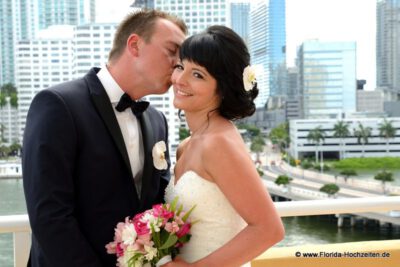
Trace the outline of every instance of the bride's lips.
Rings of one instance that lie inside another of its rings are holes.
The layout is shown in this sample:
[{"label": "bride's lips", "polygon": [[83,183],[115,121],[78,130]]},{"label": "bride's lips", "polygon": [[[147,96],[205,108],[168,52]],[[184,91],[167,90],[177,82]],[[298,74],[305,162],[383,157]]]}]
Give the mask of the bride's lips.
[{"label": "bride's lips", "polygon": [[189,93],[179,89],[176,89],[175,92],[176,95],[183,96],[191,96],[193,95]]}]

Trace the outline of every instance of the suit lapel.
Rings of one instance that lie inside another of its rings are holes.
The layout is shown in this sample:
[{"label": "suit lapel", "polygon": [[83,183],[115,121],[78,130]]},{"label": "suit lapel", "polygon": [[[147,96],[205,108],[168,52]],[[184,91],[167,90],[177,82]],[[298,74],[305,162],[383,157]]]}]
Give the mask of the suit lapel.
[{"label": "suit lapel", "polygon": [[132,178],[133,177],[128,155],[121,131],[112,106],[110,102],[109,98],[104,88],[101,83],[98,79],[96,73],[99,71],[95,68],[94,71],[92,69],[86,77],[87,79],[91,97],[95,106],[103,120],[115,143]]},{"label": "suit lapel", "polygon": [[152,184],[153,169],[152,150],[153,146],[155,142],[153,130],[148,112],[143,112],[139,119],[141,127],[142,133],[144,152],[144,166],[142,178],[141,202],[143,207],[144,205],[146,191],[151,190]]}]

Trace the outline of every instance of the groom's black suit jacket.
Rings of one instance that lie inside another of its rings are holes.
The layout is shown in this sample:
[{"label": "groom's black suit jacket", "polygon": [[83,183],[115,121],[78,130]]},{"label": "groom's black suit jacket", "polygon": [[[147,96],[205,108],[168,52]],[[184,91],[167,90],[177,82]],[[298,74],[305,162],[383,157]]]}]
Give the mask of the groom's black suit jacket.
[{"label": "groom's black suit jacket", "polygon": [[37,94],[32,102],[28,115],[24,136],[22,166],[23,164],[23,182],[32,232],[32,246],[28,266],[37,267],[94,267],[115,266],[116,256],[106,254],[105,245],[113,240],[114,230],[117,223],[162,201],[165,187],[170,177],[169,170],[161,171],[154,168],[152,156],[152,148],[156,142],[163,140],[167,143],[167,124],[164,116],[150,106],[139,119],[143,138],[145,156],[141,197],[137,196],[127,152],[121,132],[108,96],[96,74],[99,69],[92,69],[87,75],[80,79],[58,85]]}]

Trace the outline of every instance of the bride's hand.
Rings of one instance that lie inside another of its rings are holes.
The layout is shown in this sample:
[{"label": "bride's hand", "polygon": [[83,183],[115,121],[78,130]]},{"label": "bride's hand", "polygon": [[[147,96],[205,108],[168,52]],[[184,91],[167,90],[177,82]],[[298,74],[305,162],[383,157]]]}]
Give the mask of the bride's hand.
[{"label": "bride's hand", "polygon": [[192,265],[186,262],[181,258],[178,255],[174,260],[163,265],[160,267],[187,267],[192,266]]}]

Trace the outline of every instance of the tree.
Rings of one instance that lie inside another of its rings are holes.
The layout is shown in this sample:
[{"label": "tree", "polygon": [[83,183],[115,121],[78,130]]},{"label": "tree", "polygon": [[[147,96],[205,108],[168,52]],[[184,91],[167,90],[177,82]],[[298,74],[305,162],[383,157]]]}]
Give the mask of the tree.
[{"label": "tree", "polygon": [[396,128],[392,126],[392,121],[387,121],[385,117],[384,121],[378,124],[379,126],[379,135],[386,140],[386,153],[389,154],[389,139],[394,138],[396,134]]},{"label": "tree", "polygon": [[342,121],[338,121],[334,126],[333,131],[334,129],[334,133],[333,136],[339,138],[340,140],[340,149],[339,158],[342,159],[344,158],[344,138],[350,135],[349,126],[346,122]]},{"label": "tree", "polygon": [[284,148],[288,148],[287,147],[290,142],[289,131],[289,125],[286,121],[286,123],[283,123],[274,128],[270,131],[269,136],[270,139],[273,144],[277,144],[280,148],[280,149]]},{"label": "tree", "polygon": [[[317,126],[317,127],[309,131],[308,136],[307,134],[307,139],[311,142],[316,144],[316,148],[315,153],[316,163],[318,163],[318,149],[320,144],[323,143],[323,142],[325,138],[325,132],[326,131],[322,130],[321,126]],[[323,155],[321,150],[321,162],[323,161],[322,159]]]},{"label": "tree", "polygon": [[354,129],[354,136],[357,137],[357,142],[362,145],[362,157],[364,157],[364,145],[368,143],[368,139],[371,135],[372,128],[370,127],[364,127],[359,121],[357,129]]},{"label": "tree", "polygon": [[19,143],[15,142],[14,142],[10,145],[9,150],[10,148],[10,154],[14,156],[21,154],[19,153],[22,147]]},{"label": "tree", "polygon": [[374,176],[374,179],[381,181],[382,183],[383,192],[384,192],[385,194],[386,190],[385,186],[386,182],[390,182],[394,181],[393,174],[394,173],[384,170],[382,171],[381,171]]},{"label": "tree", "polygon": [[278,185],[282,185],[286,187],[293,179],[294,178],[289,177],[286,175],[279,175],[274,182]]},{"label": "tree", "polygon": [[354,170],[350,169],[345,169],[341,171],[340,174],[344,176],[345,183],[346,181],[347,183],[347,179],[351,176],[356,176],[357,174],[358,173]]},{"label": "tree", "polygon": [[259,162],[260,161],[259,154],[261,152],[264,150],[265,142],[263,137],[259,135],[259,136],[254,137],[252,140],[250,148],[251,151],[256,153],[257,157],[257,162]]},{"label": "tree", "polygon": [[6,127],[2,124],[0,122],[0,143],[2,142],[6,142],[6,139],[4,137],[4,132],[6,129]]},{"label": "tree", "polygon": [[10,97],[10,102],[11,106],[16,108],[18,104],[16,103],[18,102],[17,91],[16,87],[11,83],[7,83],[7,84],[2,85],[0,89],[0,107],[6,106],[7,102],[6,98],[9,97]]},{"label": "tree", "polygon": [[330,183],[331,184],[326,184],[321,187],[320,190],[322,192],[327,193],[329,197],[331,197],[337,194],[337,192],[341,189],[336,184]]}]

